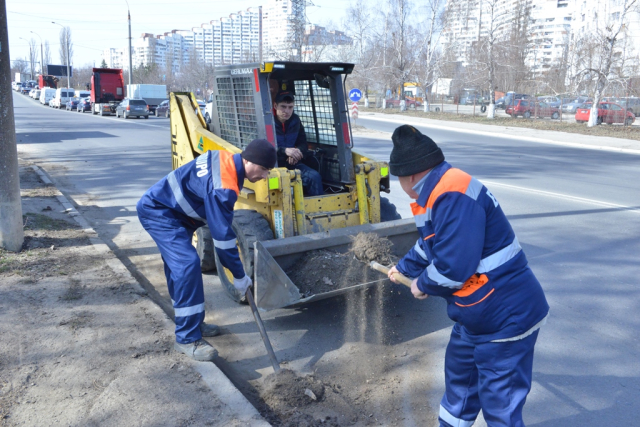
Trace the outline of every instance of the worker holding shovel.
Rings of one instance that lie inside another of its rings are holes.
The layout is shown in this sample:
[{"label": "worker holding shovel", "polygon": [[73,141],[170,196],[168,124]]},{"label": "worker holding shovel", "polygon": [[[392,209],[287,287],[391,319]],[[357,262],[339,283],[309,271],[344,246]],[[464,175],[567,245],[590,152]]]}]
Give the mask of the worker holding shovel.
[{"label": "worker holding shovel", "polygon": [[523,426],[522,409],[531,387],[534,347],[540,327],[546,322],[549,308],[540,284],[529,267],[524,253],[498,201],[483,184],[469,175],[445,162],[443,153],[434,141],[410,125],[397,127],[392,136],[393,148],[390,158],[390,173],[397,176],[403,190],[415,201],[411,206],[420,236],[414,247],[389,272],[389,278],[395,282],[394,273],[412,278],[411,291],[416,298],[423,299],[430,295],[444,297],[448,304],[448,315],[455,322],[445,356],[445,373],[446,387],[439,411],[440,426],[472,426],[481,409],[488,426]]},{"label": "worker holding shovel", "polygon": [[204,323],[204,295],[202,275],[198,255],[191,243],[193,234],[198,228],[208,223],[214,242],[216,252],[223,266],[229,269],[234,277],[234,286],[243,296],[253,282],[245,273],[236,244],[236,236],[231,227],[235,203],[246,178],[252,183],[267,178],[269,169],[275,167],[277,159],[275,147],[265,139],[257,139],[250,142],[242,153],[234,154],[224,151],[209,151],[172,172],[149,189],[137,204],[138,217],[143,226],[155,241],[162,256],[166,278],[175,313],[176,335],[175,349],[199,361],[212,361],[218,352],[201,337],[219,335],[219,326]]}]

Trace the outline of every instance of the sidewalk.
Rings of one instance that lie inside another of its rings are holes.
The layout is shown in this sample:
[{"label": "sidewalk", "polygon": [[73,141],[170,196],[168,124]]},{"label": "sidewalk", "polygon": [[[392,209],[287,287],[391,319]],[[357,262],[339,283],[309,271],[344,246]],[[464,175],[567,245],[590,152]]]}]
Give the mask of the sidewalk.
[{"label": "sidewalk", "polygon": [[618,138],[586,135],[563,132],[531,129],[519,127],[499,126],[431,119],[407,116],[396,114],[392,115],[381,113],[360,112],[360,117],[379,121],[402,124],[410,124],[439,129],[453,130],[459,132],[485,135],[500,138],[516,138],[527,141],[592,149],[614,151],[640,155],[640,141]]},{"label": "sidewalk", "polygon": [[23,251],[16,254],[0,250],[0,340],[0,426],[34,425],[169,426],[196,425],[219,426],[269,426],[258,412],[217,367],[214,363],[195,362],[173,350],[173,324],[160,308],[144,296],[144,290],[40,169],[20,161],[20,176],[23,213],[25,220],[25,242]]}]

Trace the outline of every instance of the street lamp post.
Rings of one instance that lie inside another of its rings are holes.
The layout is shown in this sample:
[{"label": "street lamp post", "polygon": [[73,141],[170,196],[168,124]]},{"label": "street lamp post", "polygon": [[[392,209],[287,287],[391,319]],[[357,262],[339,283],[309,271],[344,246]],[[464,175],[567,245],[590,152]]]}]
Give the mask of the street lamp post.
[{"label": "street lamp post", "polygon": [[31,78],[29,79],[33,80],[34,68],[33,60],[33,56],[31,44],[27,39],[20,37],[18,38],[28,42],[29,43],[30,51],[29,61],[30,65],[30,71],[31,69],[30,76]]},{"label": "street lamp post", "polygon": [[44,69],[43,54],[43,49],[42,38],[36,33],[32,31],[30,32],[36,35],[40,38],[41,44],[41,75],[45,75]]},{"label": "street lamp post", "polygon": [[70,85],[70,74],[69,59],[70,53],[68,36],[68,32],[65,27],[61,24],[52,21],[52,23],[61,26],[65,31],[65,39],[66,49],[67,75],[68,81],[67,88],[71,88]]}]

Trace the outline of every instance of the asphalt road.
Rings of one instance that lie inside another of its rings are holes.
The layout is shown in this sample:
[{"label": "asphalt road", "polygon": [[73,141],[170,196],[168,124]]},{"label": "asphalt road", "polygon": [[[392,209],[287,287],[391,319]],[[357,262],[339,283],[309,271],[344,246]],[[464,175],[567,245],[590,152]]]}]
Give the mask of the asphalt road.
[{"label": "asphalt road", "polygon": [[[534,270],[543,285],[551,307],[551,318],[540,334],[534,367],[534,384],[525,409],[525,419],[530,426],[578,426],[635,425],[640,414],[636,399],[640,394],[638,261],[640,253],[639,155],[582,149],[419,127],[441,146],[448,161],[475,176],[488,186],[506,211]],[[262,316],[277,355],[284,365],[301,372],[315,372],[330,383],[339,384],[351,402],[358,395],[357,408],[375,425],[421,426],[433,425],[443,387],[442,361],[451,323],[446,317],[445,304],[434,297],[422,302],[414,300],[404,288],[385,286],[345,298],[335,298],[294,310],[276,310]],[[171,170],[168,119],[126,120],[53,110],[17,93],[14,99],[19,156],[40,164],[124,263],[152,291],[150,296],[165,306],[168,300],[160,258],[153,242],[138,224],[134,205],[145,190]],[[225,334],[210,341],[221,351],[220,367],[251,400],[256,401],[254,389],[261,377],[272,371],[248,307],[236,305],[227,298],[215,275],[205,275],[207,321],[222,324]],[[355,138],[355,147],[380,159],[387,159],[391,148],[390,132],[398,125],[359,118],[358,124],[381,132],[366,132]],[[390,199],[408,216],[407,198],[402,196],[394,182]]]}]

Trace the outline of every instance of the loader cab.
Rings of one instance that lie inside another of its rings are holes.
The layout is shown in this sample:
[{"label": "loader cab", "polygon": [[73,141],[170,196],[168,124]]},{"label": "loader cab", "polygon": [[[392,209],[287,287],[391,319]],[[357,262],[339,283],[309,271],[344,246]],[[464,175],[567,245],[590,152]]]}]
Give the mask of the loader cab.
[{"label": "loader cab", "polygon": [[356,183],[351,150],[352,140],[344,87],[344,82],[353,69],[353,64],[339,63],[318,63],[272,62],[272,63],[225,66],[216,68],[214,90],[211,96],[211,128],[213,132],[242,150],[253,138],[264,138],[277,145],[275,127],[278,123],[273,114],[273,101],[278,91],[287,89],[295,95],[295,111],[304,126],[310,150],[315,152],[315,156],[304,163],[319,171],[322,177],[325,194],[348,192],[348,187]]}]

